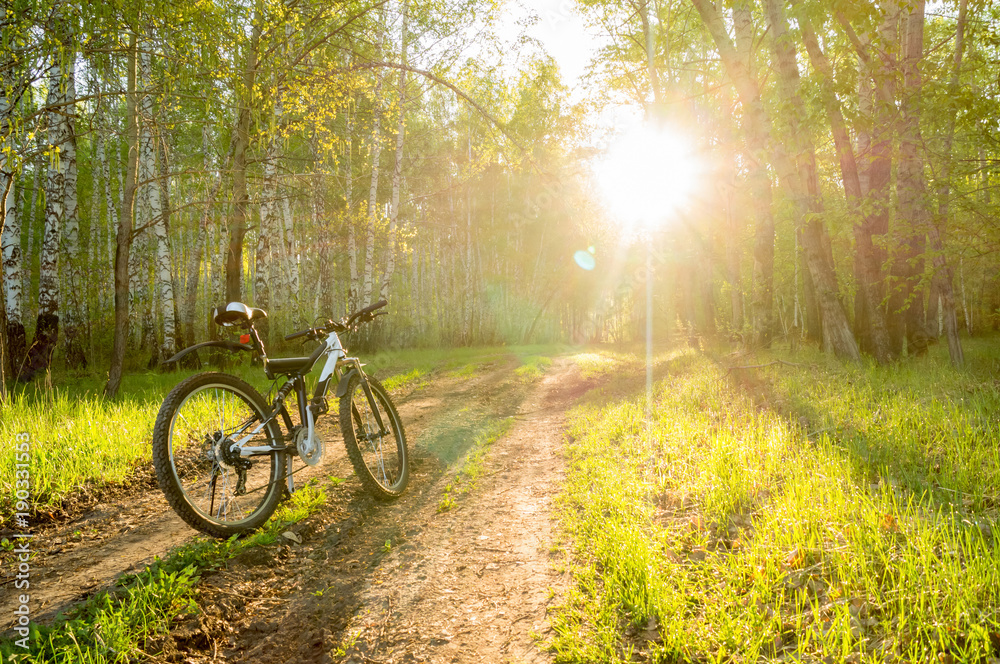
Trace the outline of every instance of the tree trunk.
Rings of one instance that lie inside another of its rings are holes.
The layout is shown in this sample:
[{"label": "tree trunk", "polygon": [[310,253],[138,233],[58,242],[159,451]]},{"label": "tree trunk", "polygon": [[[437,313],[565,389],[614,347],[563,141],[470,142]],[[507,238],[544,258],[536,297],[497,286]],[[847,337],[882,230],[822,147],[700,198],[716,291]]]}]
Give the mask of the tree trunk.
[{"label": "tree trunk", "polygon": [[890,297],[890,309],[901,312],[907,343],[909,355],[921,355],[927,352],[927,335],[925,330],[924,293],[921,284],[923,274],[927,234],[930,222],[925,200],[926,186],[923,173],[922,140],[920,126],[920,101],[921,79],[919,68],[923,48],[924,0],[916,0],[907,14],[904,57],[902,62],[904,89],[900,105],[901,111],[899,159],[897,177],[897,198],[899,202],[898,236],[899,240],[898,252],[892,263],[892,273],[895,278],[895,287]]},{"label": "tree trunk", "polygon": [[645,53],[647,70],[654,101],[658,106],[662,101],[658,74],[655,63],[655,42],[652,27],[650,23],[649,16],[648,0],[639,0],[639,16],[642,24],[643,36],[643,45]]},{"label": "tree trunk", "polygon": [[802,128],[806,115],[799,88],[799,76],[794,46],[787,31],[787,23],[780,0],[766,0],[765,4],[768,17],[770,38],[778,76],[778,84],[782,97],[792,105],[787,114],[788,128],[788,142],[794,154],[794,160],[788,160],[778,148],[775,154],[775,168],[788,189],[803,231],[801,237],[809,271],[815,287],[822,318],[824,348],[841,358],[856,361],[860,359],[860,353],[839,297],[839,291],[832,262],[829,258],[822,218],[822,205],[820,197],[814,148]]},{"label": "tree trunk", "polygon": [[[4,379],[16,379],[24,355],[25,334],[22,316],[22,273],[25,269],[22,258],[21,237],[21,216],[16,206],[16,186],[15,176],[4,151],[0,151],[0,196],[4,196],[0,210],[3,215],[2,224],[2,241],[0,245],[3,267],[2,273],[5,320],[2,331],[6,337],[0,341],[0,369]],[[7,101],[6,93],[7,83],[0,74],[0,136],[9,137],[11,129],[8,117],[11,108]]]},{"label": "tree trunk", "polygon": [[[20,319],[21,291],[21,237],[16,205],[15,173],[6,150],[0,150],[0,257],[3,263],[0,272],[0,415],[7,400],[8,384],[12,377],[12,371],[17,365],[17,361],[12,361],[10,337],[15,326],[12,321]],[[6,142],[11,140],[12,128],[11,115],[14,108],[9,102],[8,94],[12,77],[6,72],[0,72],[0,140]],[[22,324],[22,343],[23,347],[23,328]],[[13,309],[15,316],[10,316]]]},{"label": "tree trunk", "polygon": [[[215,205],[223,180],[223,171],[229,167],[233,155],[232,144],[224,168],[216,169],[214,183],[211,188],[201,216],[194,245],[188,259],[188,276],[183,311],[185,338],[184,344],[187,348],[195,343],[195,316],[197,305],[197,296],[202,262],[209,242],[208,233]],[[211,177],[212,165],[208,126],[203,128],[203,142],[204,164],[206,177]]]},{"label": "tree trunk", "polygon": [[75,190],[70,197],[67,184],[75,182],[75,172],[68,177],[69,156],[74,154],[71,147],[67,156],[67,145],[73,138],[69,114],[73,110],[67,106],[70,88],[69,81],[72,75],[71,64],[60,62],[58,57],[49,70],[49,88],[46,103],[51,110],[47,111],[49,149],[56,155],[56,163],[49,169],[46,188],[45,223],[42,242],[39,276],[38,314],[34,341],[29,349],[25,376],[28,380],[37,373],[47,370],[57,343],[59,327],[59,270],[60,238],[63,226],[70,214],[75,214]]},{"label": "tree trunk", "polygon": [[[36,221],[39,217],[38,210],[43,204],[42,187],[44,167],[40,158],[36,158],[33,170],[33,183],[30,201],[28,205],[20,216],[20,223],[23,232],[26,236],[24,244],[27,252],[23,254],[22,283],[21,296],[22,304],[33,301],[32,281],[33,265],[33,258],[37,253],[35,249],[35,231]],[[27,313],[22,310],[22,323]],[[25,360],[23,348],[21,354],[21,361]]]},{"label": "tree trunk", "polygon": [[[382,114],[381,110],[383,77],[380,68],[376,73],[376,81],[372,103],[373,112],[372,151],[371,161],[372,165],[371,179],[366,217],[366,245],[362,300],[364,306],[370,306],[373,287],[374,258],[375,248],[375,226],[378,212],[377,207],[377,199],[380,171],[380,159],[382,146],[381,131]],[[381,54],[385,34],[380,31],[378,53]]]},{"label": "tree trunk", "polygon": [[133,31],[129,36],[126,100],[126,136],[128,143],[128,153],[123,186],[122,205],[119,210],[115,264],[115,325],[109,377],[104,391],[106,396],[113,398],[117,393],[121,380],[129,326],[129,258],[132,242],[132,229],[138,165],[138,150],[139,146],[136,89],[137,65],[136,36]]},{"label": "tree trunk", "polygon": [[[264,166],[261,200],[259,210],[260,221],[255,254],[254,306],[267,310],[270,306],[269,286],[272,282],[271,267],[274,263],[274,256],[277,252],[273,251],[271,241],[275,234],[275,210],[277,194],[277,165],[279,140],[273,135],[269,141]],[[286,292],[280,285],[280,279],[277,288],[280,298]],[[266,341],[269,334],[269,328],[260,332]],[[275,116],[279,114],[279,109],[275,108]]]},{"label": "tree trunk", "polygon": [[[385,271],[380,289],[380,299],[388,300],[390,283],[395,267],[395,253],[396,235],[399,212],[399,202],[402,179],[402,165],[405,133],[406,85],[406,71],[401,69],[399,76],[398,96],[399,100],[399,115],[397,128],[395,158],[392,182],[392,190],[389,232],[387,242]],[[408,14],[409,0],[403,0],[400,55],[403,67],[407,66],[407,44]]]},{"label": "tree trunk", "polygon": [[883,314],[880,307],[881,297],[877,287],[881,280],[879,268],[874,262],[874,248],[870,231],[861,216],[862,188],[854,152],[838,100],[830,87],[833,81],[833,70],[805,16],[798,16],[801,33],[814,69],[819,73],[821,80],[830,83],[825,85],[821,81],[822,99],[826,109],[839,159],[841,174],[847,200],[853,214],[858,215],[859,221],[854,225],[858,298],[860,305],[855,328],[868,343],[868,349],[879,364],[886,364],[894,358]]},{"label": "tree trunk", "polygon": [[[940,299],[940,316],[948,343],[951,362],[957,368],[964,366],[964,355],[959,335],[956,309],[951,270],[946,261],[943,239],[949,218],[950,180],[952,169],[952,148],[956,119],[956,110],[951,107],[944,138],[942,152],[944,163],[939,179],[937,219],[929,228],[934,267],[936,272],[934,286],[932,293],[936,292]],[[968,0],[960,0],[953,67],[949,87],[952,98],[958,94],[959,78],[964,49],[964,39],[968,5]]]},{"label": "tree trunk", "polygon": [[744,125],[747,141],[748,180],[755,210],[756,224],[753,257],[753,298],[751,304],[753,331],[752,347],[769,347],[773,333],[773,281],[774,227],[770,179],[766,169],[767,157],[768,120],[761,100],[758,84],[748,68],[753,40],[753,34],[749,7],[745,0],[738,1],[732,11],[737,47],[731,42],[725,25],[715,5],[709,0],[691,0],[715,42],[728,75],[736,87],[744,115]]},{"label": "tree trunk", "polygon": [[152,87],[151,56],[152,45],[147,42],[140,55],[141,76],[145,90],[141,103],[141,114],[144,120],[141,138],[141,147],[142,173],[151,181],[146,185],[150,219],[155,240],[155,280],[158,287],[160,313],[163,325],[163,335],[158,351],[162,361],[176,353],[176,325],[174,312],[175,304],[168,226],[169,207],[166,203],[164,192],[167,188],[167,168],[158,164],[157,153],[153,128],[155,113],[152,95],[148,92]]},{"label": "tree trunk", "polygon": [[82,267],[80,263],[80,244],[77,183],[78,177],[76,154],[76,139],[74,123],[75,111],[75,77],[74,54],[67,55],[65,80],[62,95],[64,106],[60,110],[62,127],[62,142],[59,152],[59,160],[62,177],[64,208],[61,223],[62,258],[65,262],[66,288],[61,290],[65,313],[64,336],[67,368],[74,369],[86,367],[83,303],[85,292]]},{"label": "tree trunk", "polygon": [[243,89],[239,95],[239,108],[235,130],[235,142],[233,164],[233,213],[229,228],[230,235],[226,258],[225,299],[229,302],[241,301],[242,297],[243,263],[243,242],[247,229],[249,200],[246,177],[247,155],[251,117],[250,105],[253,101],[257,63],[257,54],[261,31],[259,14],[255,12],[250,43],[243,78]]},{"label": "tree trunk", "polygon": [[472,216],[472,161],[471,138],[471,120],[470,122],[467,147],[468,167],[466,189],[466,218],[464,275],[465,279],[463,300],[462,341],[465,345],[472,345],[472,326],[474,313],[473,300],[474,296],[473,285],[472,247],[473,243]]},{"label": "tree trunk", "polygon": [[353,138],[355,107],[354,102],[349,102],[347,114],[346,125],[345,192],[345,222],[347,226],[347,244],[349,267],[349,286],[347,296],[348,311],[353,312],[358,309],[359,287],[359,275],[357,261],[357,247],[355,227],[353,184]]},{"label": "tree trunk", "polygon": [[293,216],[291,210],[290,197],[287,190],[282,197],[281,203],[284,225],[281,239],[287,286],[286,295],[290,300],[293,310],[291,319],[295,329],[300,329],[305,326],[301,302],[301,274],[298,247],[294,233],[295,229]]},{"label": "tree trunk", "polygon": [[775,230],[772,205],[772,185],[767,169],[768,122],[761,100],[757,81],[748,68],[753,58],[754,34],[749,4],[742,0],[734,5],[733,16],[736,45],[735,51],[724,31],[720,33],[721,20],[717,12],[704,19],[706,23],[711,19],[713,39],[724,39],[725,47],[719,46],[720,54],[725,50],[724,63],[728,58],[727,71],[734,82],[738,77],[737,89],[745,114],[745,127],[748,163],[748,180],[756,218],[753,253],[753,296],[751,304],[753,330],[750,346],[757,348],[769,348],[772,340],[774,327],[773,294],[773,275]]},{"label": "tree trunk", "polygon": [[[110,161],[116,153],[116,149],[106,150],[104,136],[106,131],[110,136],[110,131],[105,125],[103,113],[100,118],[96,129],[101,150],[97,157],[100,170],[100,179],[102,183],[106,209],[103,219],[106,220],[105,229],[105,246],[100,254],[99,263],[102,267],[99,288],[98,304],[103,318],[103,314],[108,304],[113,302],[113,297],[108,297],[108,292],[114,293],[114,270],[113,225],[118,217],[118,207],[113,194],[111,176],[112,171]],[[111,265],[110,276],[106,270],[107,265]],[[93,192],[96,197],[99,192]]]}]

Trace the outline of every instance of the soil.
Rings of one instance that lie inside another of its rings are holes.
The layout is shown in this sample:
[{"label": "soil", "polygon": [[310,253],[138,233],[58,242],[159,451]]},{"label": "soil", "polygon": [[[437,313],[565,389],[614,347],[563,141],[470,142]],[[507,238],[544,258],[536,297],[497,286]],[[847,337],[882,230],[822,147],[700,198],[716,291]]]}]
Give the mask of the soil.
[{"label": "soil", "polygon": [[[343,483],[326,483],[327,502],[319,511],[288,529],[299,536],[245,551],[220,571],[205,574],[198,593],[199,611],[143,650],[160,653],[152,661],[277,663],[300,662],[546,662],[547,612],[566,585],[561,550],[553,546],[552,502],[564,472],[562,445],[566,410],[590,387],[570,360],[558,357],[542,378],[528,385],[514,376],[515,359],[506,357],[480,367],[472,377],[439,374],[420,388],[393,396],[408,434],[412,475],[406,495],[392,503],[373,501],[353,475],[334,418],[326,418],[322,436],[326,445],[325,462],[309,472],[314,476],[348,478]],[[197,535],[168,508],[155,484],[135,480],[133,488],[81,512],[76,518],[49,525],[35,536],[31,583],[33,619],[44,623],[82,599],[113,585],[121,574],[141,568]],[[470,491],[452,494],[455,505],[442,511],[441,502],[460,462],[480,432],[505,416],[515,418],[507,434],[489,446],[482,473]],[[0,610],[11,616],[14,593],[4,592]]]}]

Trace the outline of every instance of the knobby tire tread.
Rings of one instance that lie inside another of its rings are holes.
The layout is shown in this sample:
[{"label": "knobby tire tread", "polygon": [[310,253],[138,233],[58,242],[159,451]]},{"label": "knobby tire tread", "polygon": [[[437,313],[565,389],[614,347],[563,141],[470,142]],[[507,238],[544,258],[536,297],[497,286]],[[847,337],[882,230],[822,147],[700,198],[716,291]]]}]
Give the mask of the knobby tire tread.
[{"label": "knobby tire tread", "polygon": [[388,501],[396,499],[404,493],[409,480],[409,453],[407,446],[405,431],[395,406],[386,390],[375,378],[368,376],[369,385],[374,393],[381,393],[387,408],[401,439],[403,448],[403,459],[402,470],[403,480],[398,490],[392,491],[383,488],[372,475],[366,464],[354,434],[351,404],[356,391],[365,399],[363,388],[359,390],[361,378],[356,375],[350,379],[346,394],[341,398],[339,406],[339,421],[347,453],[354,469],[366,491],[379,501]]},{"label": "knobby tire tread", "polygon": [[[254,530],[263,525],[276,509],[281,499],[286,458],[281,454],[276,461],[278,465],[277,482],[271,486],[268,497],[248,522],[237,526],[229,526],[209,521],[199,515],[195,509],[185,498],[170,459],[170,443],[169,439],[170,425],[178,408],[189,394],[204,384],[211,383],[227,384],[245,393],[262,413],[268,413],[267,403],[255,388],[244,381],[230,374],[215,372],[205,372],[187,378],[172,389],[162,404],[154,426],[152,445],[153,461],[158,483],[171,507],[192,528],[219,538],[224,538]],[[276,425],[272,422],[269,426],[269,435],[274,437]]]}]

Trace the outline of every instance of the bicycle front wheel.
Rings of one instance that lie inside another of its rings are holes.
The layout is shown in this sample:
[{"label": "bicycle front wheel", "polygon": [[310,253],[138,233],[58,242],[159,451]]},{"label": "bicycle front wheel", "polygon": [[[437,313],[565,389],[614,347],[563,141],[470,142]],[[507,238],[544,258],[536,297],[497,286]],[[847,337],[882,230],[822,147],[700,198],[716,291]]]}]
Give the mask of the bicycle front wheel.
[{"label": "bicycle front wheel", "polygon": [[240,454],[239,447],[283,447],[280,429],[273,420],[265,424],[269,411],[263,398],[252,386],[233,376],[221,373],[203,373],[184,380],[169,393],[158,414],[153,435],[153,459],[159,485],[173,509],[191,526],[210,535],[223,538],[255,529],[264,523],[275,510],[282,494],[286,459],[283,450],[245,457]]},{"label": "bicycle front wheel", "polygon": [[389,500],[400,496],[404,491],[408,482],[408,456],[404,430],[397,411],[384,387],[372,377],[366,377],[368,391],[360,376],[355,375],[349,380],[347,392],[340,400],[339,418],[347,453],[357,474],[366,490],[379,500]]}]

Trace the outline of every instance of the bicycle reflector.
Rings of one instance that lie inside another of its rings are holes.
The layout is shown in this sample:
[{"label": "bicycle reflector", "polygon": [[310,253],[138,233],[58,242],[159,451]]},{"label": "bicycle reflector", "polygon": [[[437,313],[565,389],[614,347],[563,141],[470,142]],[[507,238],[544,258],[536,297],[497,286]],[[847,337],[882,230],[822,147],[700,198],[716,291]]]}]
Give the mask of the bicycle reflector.
[{"label": "bicycle reflector", "polygon": [[249,344],[251,339],[251,338],[249,334],[244,334],[240,336],[240,343],[245,344]]}]

